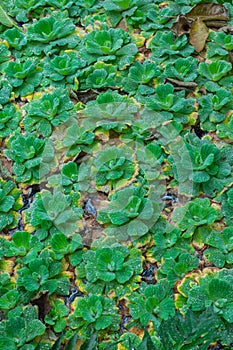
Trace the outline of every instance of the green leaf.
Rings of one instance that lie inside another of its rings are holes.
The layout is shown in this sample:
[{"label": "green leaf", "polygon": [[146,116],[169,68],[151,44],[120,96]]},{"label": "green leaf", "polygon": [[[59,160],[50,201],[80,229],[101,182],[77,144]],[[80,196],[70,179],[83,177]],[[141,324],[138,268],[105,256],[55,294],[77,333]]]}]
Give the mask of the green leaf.
[{"label": "green leaf", "polygon": [[110,316],[103,316],[99,317],[95,323],[95,329],[98,330],[104,329],[110,326],[112,322],[112,317]]},{"label": "green leaf", "polygon": [[88,340],[87,340],[81,345],[80,350],[96,350],[97,348],[97,337],[98,333],[93,333]]},{"label": "green leaf", "polygon": [[31,341],[32,340],[36,337],[44,334],[46,327],[41,321],[34,319],[27,325],[27,341]]},{"label": "green leaf", "polygon": [[222,311],[222,315],[225,320],[230,323],[233,323],[233,302],[228,303],[225,307],[224,307]]},{"label": "green leaf", "polygon": [[201,183],[209,181],[210,177],[208,173],[204,171],[195,171],[190,177],[193,181],[197,183]]},{"label": "green leaf", "polygon": [[77,341],[78,334],[76,332],[75,335],[70,338],[64,349],[65,350],[75,350]]},{"label": "green leaf", "polygon": [[11,27],[15,25],[12,19],[8,16],[6,12],[1,5],[2,2],[0,2],[0,23],[8,27]]},{"label": "green leaf", "polygon": [[137,350],[156,350],[156,348],[147,330],[148,329],[145,329],[144,334],[142,341],[138,347],[137,346]]},{"label": "green leaf", "polygon": [[109,213],[109,217],[112,223],[112,224],[117,225],[122,225],[128,222],[129,220],[123,213],[119,212],[111,212],[113,213]]},{"label": "green leaf", "polygon": [[216,300],[224,298],[226,298],[230,295],[229,294],[233,292],[231,285],[226,281],[218,279],[214,278],[216,279],[211,280],[210,284],[209,285],[209,295],[212,300]]},{"label": "green leaf", "polygon": [[3,350],[17,350],[18,346],[17,348],[17,345],[12,341],[13,340],[7,337],[1,337],[0,342],[0,349]]},{"label": "green leaf", "polygon": [[0,309],[5,310],[11,309],[12,308],[16,305],[18,301],[20,296],[19,292],[15,289],[9,291],[2,296],[0,298]]},{"label": "green leaf", "polygon": [[[146,234],[149,230],[146,224],[139,220],[140,219],[136,219],[131,221],[130,221],[128,225],[127,226],[127,232],[129,236],[136,236],[140,237]],[[154,222],[150,223],[153,224],[153,223]]]}]

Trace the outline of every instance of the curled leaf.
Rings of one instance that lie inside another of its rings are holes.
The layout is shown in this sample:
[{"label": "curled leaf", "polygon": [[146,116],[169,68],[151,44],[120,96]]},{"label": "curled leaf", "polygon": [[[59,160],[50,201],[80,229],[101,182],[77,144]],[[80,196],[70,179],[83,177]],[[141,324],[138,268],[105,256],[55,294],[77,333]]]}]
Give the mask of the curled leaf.
[{"label": "curled leaf", "polygon": [[172,26],[172,30],[175,34],[179,36],[186,33],[189,33],[191,27],[191,23],[192,21],[184,16],[183,15],[179,15],[176,21],[177,22],[174,22]]},{"label": "curled leaf", "polygon": [[190,38],[189,40],[191,45],[195,48],[196,52],[200,52],[204,49],[206,41],[208,37],[208,30],[204,22],[199,18],[198,18],[192,23],[190,31]]}]

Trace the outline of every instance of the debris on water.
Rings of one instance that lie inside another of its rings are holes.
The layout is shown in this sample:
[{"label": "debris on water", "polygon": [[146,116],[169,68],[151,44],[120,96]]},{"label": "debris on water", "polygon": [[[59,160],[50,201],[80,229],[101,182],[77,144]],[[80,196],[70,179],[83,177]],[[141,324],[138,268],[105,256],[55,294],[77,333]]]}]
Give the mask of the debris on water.
[{"label": "debris on water", "polygon": [[72,288],[68,297],[64,297],[64,298],[66,305],[68,305],[72,303],[77,297],[83,297],[83,293],[79,290],[79,288],[75,286],[75,287]]},{"label": "debris on water", "polygon": [[118,305],[119,311],[120,317],[121,315],[121,320],[120,325],[119,334],[122,334],[124,331],[125,325],[129,323],[130,322],[132,318],[129,312],[129,308],[127,307],[127,303],[125,299],[121,299],[123,300],[120,300]]},{"label": "debris on water", "polygon": [[167,192],[162,198],[163,201],[172,201],[174,203],[178,203],[179,201],[178,199],[174,194]]},{"label": "debris on water", "polygon": [[193,128],[194,133],[201,139],[203,136],[207,134],[207,132],[201,129],[200,124],[201,123],[197,123]]},{"label": "debris on water", "polygon": [[155,272],[157,268],[157,267],[149,263],[146,263],[146,265],[141,275],[142,279],[142,281],[144,281],[149,284],[155,284]]},{"label": "debris on water", "polygon": [[88,214],[90,214],[94,216],[95,217],[97,216],[97,212],[93,204],[92,205],[92,200],[89,198],[85,204],[84,208]]}]

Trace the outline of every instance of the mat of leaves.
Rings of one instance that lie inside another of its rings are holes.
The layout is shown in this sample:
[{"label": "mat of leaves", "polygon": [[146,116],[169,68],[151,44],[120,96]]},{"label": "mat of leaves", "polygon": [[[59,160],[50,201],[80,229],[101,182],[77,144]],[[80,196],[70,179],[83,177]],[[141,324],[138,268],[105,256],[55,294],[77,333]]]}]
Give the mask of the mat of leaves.
[{"label": "mat of leaves", "polygon": [[165,2],[157,0],[10,0],[0,2],[0,243],[0,350],[67,350],[104,349],[108,350],[233,349],[233,100],[233,3],[221,1],[178,0]]}]

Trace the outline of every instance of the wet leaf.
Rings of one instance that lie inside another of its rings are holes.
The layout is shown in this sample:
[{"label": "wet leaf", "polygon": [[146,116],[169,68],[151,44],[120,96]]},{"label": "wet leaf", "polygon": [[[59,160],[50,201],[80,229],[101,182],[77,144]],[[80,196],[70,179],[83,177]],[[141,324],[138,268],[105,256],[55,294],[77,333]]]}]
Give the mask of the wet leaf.
[{"label": "wet leaf", "polygon": [[199,18],[197,18],[192,24],[190,31],[190,44],[195,48],[196,52],[200,52],[204,49],[206,41],[208,37],[208,30],[204,22]]},{"label": "wet leaf", "polygon": [[194,20],[198,18],[203,21],[210,20],[225,20],[225,21],[229,20],[229,15],[228,11],[224,6],[220,4],[208,3],[200,3],[195,6],[187,13],[186,13],[185,17],[190,18]]}]

